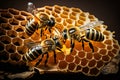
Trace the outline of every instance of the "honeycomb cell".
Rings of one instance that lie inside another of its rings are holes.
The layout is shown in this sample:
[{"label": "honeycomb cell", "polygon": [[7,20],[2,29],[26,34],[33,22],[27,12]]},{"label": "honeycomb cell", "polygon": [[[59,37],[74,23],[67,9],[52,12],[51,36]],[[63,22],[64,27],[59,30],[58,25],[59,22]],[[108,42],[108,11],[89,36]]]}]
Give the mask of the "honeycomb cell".
[{"label": "honeycomb cell", "polygon": [[16,52],[16,47],[14,45],[10,44],[8,45],[6,45],[6,51],[10,53],[12,53]]},{"label": "honeycomb cell", "polygon": [[22,40],[19,38],[17,37],[13,39],[12,42],[15,46],[21,46],[22,44]]},{"label": "honeycomb cell", "polygon": [[102,60],[98,60],[100,61],[97,61],[97,63],[96,67],[99,68],[103,68],[101,67],[105,64],[104,63]]},{"label": "honeycomb cell", "polygon": [[11,30],[12,28],[13,27],[9,24],[7,23],[3,23],[2,22],[1,27],[6,30]]},{"label": "honeycomb cell", "polygon": [[80,62],[80,60],[78,56],[75,56],[75,58],[74,63],[79,64]]},{"label": "honeycomb cell", "polygon": [[10,56],[11,60],[15,61],[13,60],[18,61],[21,59],[21,56],[17,53],[12,54]]},{"label": "honeycomb cell", "polygon": [[0,43],[0,51],[3,51],[5,49],[5,45],[1,42]]},{"label": "honeycomb cell", "polygon": [[23,11],[21,11],[21,15],[26,16],[31,16],[31,14],[27,12]]},{"label": "honeycomb cell", "polygon": [[87,65],[88,61],[85,57],[84,59],[81,59],[81,64],[83,67]]},{"label": "honeycomb cell", "polygon": [[109,36],[110,32],[111,31],[104,31],[103,34],[107,36]]},{"label": "honeycomb cell", "polygon": [[11,38],[7,36],[1,36],[0,39],[1,42],[5,44],[7,44],[11,43]]},{"label": "honeycomb cell", "polygon": [[111,51],[108,51],[108,56],[113,57],[114,55],[115,54]]},{"label": "honeycomb cell", "polygon": [[71,8],[72,11],[78,13],[80,13],[82,11],[78,8]]},{"label": "honeycomb cell", "polygon": [[12,18],[12,15],[10,13],[4,12],[0,14],[2,15],[0,16],[7,18]]},{"label": "honeycomb cell", "polygon": [[112,51],[115,55],[117,53],[117,49],[112,49]]},{"label": "honeycomb cell", "polygon": [[45,6],[46,11],[47,10],[52,11],[53,8],[50,6]]},{"label": "honeycomb cell", "polygon": [[95,16],[94,15],[90,15],[88,16],[90,20],[94,20],[95,18]]},{"label": "honeycomb cell", "polygon": [[8,32],[7,30],[7,35],[12,38],[15,38],[17,36],[17,32],[13,30],[9,30]]},{"label": "honeycomb cell", "polygon": [[6,33],[6,31],[4,29],[0,28],[0,36],[7,34]]},{"label": "honeycomb cell", "polygon": [[0,17],[0,24],[3,23],[7,23],[8,21],[6,18],[2,17]]},{"label": "honeycomb cell", "polygon": [[101,59],[101,55],[98,53],[94,53],[94,59],[96,60],[100,60]]},{"label": "honeycomb cell", "polygon": [[113,46],[115,49],[119,49],[120,47],[116,44],[113,45]]},{"label": "honeycomb cell", "polygon": [[14,30],[18,32],[23,32],[24,31],[24,27],[22,26],[14,26]]},{"label": "honeycomb cell", "polygon": [[29,37],[25,32],[21,32],[20,34],[19,32],[19,38],[24,39],[30,38]]},{"label": "honeycomb cell", "polygon": [[86,21],[86,18],[82,16],[80,16],[79,19],[83,21]]},{"label": "honeycomb cell", "polygon": [[12,25],[19,25],[19,21],[15,19],[9,19],[9,23]]},{"label": "honeycomb cell", "polygon": [[82,67],[79,65],[77,65],[76,70],[77,71],[81,71]]},{"label": "honeycomb cell", "polygon": [[22,54],[22,55],[26,53],[28,49],[26,46],[20,46],[16,48],[18,49],[17,50],[18,54]]},{"label": "honeycomb cell", "polygon": [[28,21],[21,21],[20,24],[22,26],[26,26],[27,22]]},{"label": "honeycomb cell", "polygon": [[65,69],[67,66],[68,65],[66,61],[60,61],[58,67],[61,69]]},{"label": "honeycomb cell", "polygon": [[73,62],[74,58],[72,55],[68,55],[67,54],[66,59],[65,61],[69,62]]},{"label": "honeycomb cell", "polygon": [[87,67],[83,67],[85,68],[82,68],[83,73],[88,73],[89,72],[89,68]]},{"label": "honeycomb cell", "polygon": [[57,60],[62,60],[66,57],[65,56],[62,52],[57,52]]},{"label": "honeycomb cell", "polygon": [[99,54],[104,55],[108,54],[107,53],[107,50],[105,49],[101,49],[99,52]]},{"label": "honeycomb cell", "polygon": [[64,6],[63,7],[63,11],[65,11],[69,12],[70,11],[68,7]]},{"label": "honeycomb cell", "polygon": [[73,20],[67,18],[66,21],[68,24],[72,24],[73,22]]},{"label": "honeycomb cell", "polygon": [[78,53],[77,52],[74,48],[71,54],[70,52],[70,54],[74,56]]},{"label": "honeycomb cell", "polygon": [[88,54],[87,52],[86,58],[90,60],[91,59],[92,59],[94,53],[89,52]]},{"label": "honeycomb cell", "polygon": [[11,14],[14,15],[19,15],[19,11],[15,9],[11,8],[8,9]]},{"label": "honeycomb cell", "polygon": [[106,62],[109,62],[110,61],[110,57],[107,55],[103,56],[102,55],[102,60]]},{"label": "honeycomb cell", "polygon": [[112,45],[112,40],[106,40],[104,43],[108,45]]},{"label": "honeycomb cell", "polygon": [[72,70],[73,71],[76,65],[74,63],[70,63],[69,65],[68,63],[68,70]]},{"label": "honeycomb cell", "polygon": [[21,15],[15,15],[15,17],[14,15],[15,19],[20,20],[18,21],[22,21],[26,19]]},{"label": "honeycomb cell", "polygon": [[110,46],[109,44],[107,47],[107,50],[111,50],[112,48],[111,44]]},{"label": "honeycomb cell", "polygon": [[80,51],[78,54],[79,58],[81,58],[81,59],[85,57],[85,52],[84,51]]},{"label": "honeycomb cell", "polygon": [[[9,59],[9,53],[5,51],[0,51],[0,62],[1,60],[5,60],[5,61]],[[0,44],[0,46],[1,46],[1,45]]]},{"label": "honeycomb cell", "polygon": [[98,75],[99,71],[97,68],[93,68],[91,69],[90,70],[90,74],[93,75]]},{"label": "honeycomb cell", "polygon": [[94,60],[90,60],[88,64],[89,67],[95,67],[96,63],[96,60],[92,59]]},{"label": "honeycomb cell", "polygon": [[68,16],[63,14],[61,14],[59,15],[63,18],[68,18]]}]

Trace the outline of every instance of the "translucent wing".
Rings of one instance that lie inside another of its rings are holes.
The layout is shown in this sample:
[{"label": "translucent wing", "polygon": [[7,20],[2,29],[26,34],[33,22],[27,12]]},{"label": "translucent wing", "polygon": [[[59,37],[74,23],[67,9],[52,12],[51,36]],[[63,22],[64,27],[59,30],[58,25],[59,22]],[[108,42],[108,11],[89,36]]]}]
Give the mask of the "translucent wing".
[{"label": "translucent wing", "polygon": [[33,10],[35,10],[35,6],[32,2],[28,2],[28,6],[27,11],[33,14]]},{"label": "translucent wing", "polygon": [[103,21],[95,21],[91,22],[86,24],[87,25],[79,26],[80,30],[84,30],[93,28],[100,25],[104,23]]},{"label": "translucent wing", "polygon": [[24,44],[29,48],[31,48],[37,45],[40,45],[41,42],[29,42]]}]

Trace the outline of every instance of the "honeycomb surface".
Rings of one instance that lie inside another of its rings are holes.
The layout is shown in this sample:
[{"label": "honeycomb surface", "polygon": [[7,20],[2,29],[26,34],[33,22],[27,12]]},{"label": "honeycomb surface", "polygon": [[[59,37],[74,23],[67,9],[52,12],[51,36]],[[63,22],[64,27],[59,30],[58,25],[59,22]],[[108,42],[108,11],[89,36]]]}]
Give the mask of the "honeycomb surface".
[{"label": "honeycomb surface", "polygon": [[[88,43],[85,42],[85,47],[83,51],[81,42],[79,42],[75,41],[75,48],[74,48],[72,53],[70,53],[70,42],[68,39],[64,45],[63,43],[63,49],[64,53],[57,51],[57,62],[55,65],[54,61],[53,52],[51,52],[50,51],[47,65],[52,68],[45,69],[44,66],[44,62],[46,58],[46,56],[44,56],[42,61],[40,65],[38,66],[41,71],[52,72],[52,71],[61,72],[80,72],[86,75],[91,76],[95,76],[99,75],[102,68],[108,63],[117,55],[118,55],[120,48],[118,42],[118,41],[113,38],[113,32],[107,30],[107,26],[105,25],[101,25],[94,28],[104,34],[105,38],[104,41],[100,42],[91,41],[94,47],[95,52],[92,52],[88,44]],[[0,9],[0,62],[9,62],[12,64],[22,64],[23,60],[22,59],[23,54],[24,54],[28,51],[28,47],[25,44],[29,42],[36,42],[41,40],[39,30],[36,31],[32,36],[28,36],[25,32],[25,26],[28,20],[34,16],[29,13],[24,11],[22,11],[11,8],[7,9]],[[35,14],[40,14],[38,13],[43,12],[45,13],[51,17],[55,18],[56,23],[54,27],[58,29],[60,33],[61,33],[64,28],[69,28],[73,26],[76,27],[87,24],[88,23],[92,21],[97,21],[98,19],[93,15],[87,12],[83,12],[81,9],[77,8],[69,8],[69,7],[54,5],[56,6],[46,6],[41,8],[37,8],[38,12]],[[27,64],[30,66],[34,66],[34,65],[39,58]],[[42,40],[45,39],[43,35]],[[49,32],[45,32],[48,34],[49,36]]]}]

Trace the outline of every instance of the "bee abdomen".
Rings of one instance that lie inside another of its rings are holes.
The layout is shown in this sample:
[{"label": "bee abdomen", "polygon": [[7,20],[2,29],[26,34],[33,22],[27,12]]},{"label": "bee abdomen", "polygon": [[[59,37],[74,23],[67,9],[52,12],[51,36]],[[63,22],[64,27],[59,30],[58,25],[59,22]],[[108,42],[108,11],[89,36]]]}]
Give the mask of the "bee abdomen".
[{"label": "bee abdomen", "polygon": [[36,24],[34,20],[33,20],[31,21],[30,21],[27,23],[25,32],[30,36],[34,33],[38,26],[37,23]]},{"label": "bee abdomen", "polygon": [[37,59],[39,55],[43,53],[42,52],[41,47],[40,49],[37,45],[37,47],[31,49],[23,56],[23,60],[26,61],[31,61],[36,59],[36,57]]},{"label": "bee abdomen", "polygon": [[94,29],[87,29],[86,32],[86,38],[94,41],[103,41],[104,39],[104,35],[100,32]]}]

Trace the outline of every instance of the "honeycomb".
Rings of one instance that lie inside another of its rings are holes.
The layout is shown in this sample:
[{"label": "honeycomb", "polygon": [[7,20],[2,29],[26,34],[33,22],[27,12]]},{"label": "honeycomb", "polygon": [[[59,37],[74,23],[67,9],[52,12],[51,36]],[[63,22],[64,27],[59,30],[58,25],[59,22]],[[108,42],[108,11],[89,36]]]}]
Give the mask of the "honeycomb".
[{"label": "honeycomb", "polygon": [[[70,53],[70,42],[68,39],[63,45],[63,49],[64,53],[57,51],[57,62],[55,65],[54,61],[53,52],[49,52],[49,56],[47,66],[51,68],[47,68],[49,69],[44,68],[44,62],[46,58],[46,56],[44,56],[42,61],[38,67],[41,72],[74,72],[72,73],[80,72],[88,76],[96,76],[100,74],[103,67],[111,61],[114,57],[118,55],[120,48],[120,47],[117,40],[114,39],[114,33],[108,30],[107,29],[107,25],[103,25],[105,24],[98,26],[95,29],[99,31],[104,34],[105,38],[104,41],[101,42],[91,41],[94,47],[94,51],[93,53],[87,42],[85,42],[85,47],[83,51],[82,47],[82,43],[80,42],[75,41],[75,46],[72,53]],[[41,40],[39,30],[35,30],[37,31],[31,36],[28,36],[25,32],[25,26],[28,20],[32,18],[34,16],[33,15],[25,11],[22,11],[11,8],[7,8],[9,9],[0,9],[0,62],[5,62],[3,63],[9,62],[12,64],[19,64],[24,65],[21,63],[25,62],[22,60],[23,53],[24,54],[28,51],[28,47],[24,44],[31,42],[36,42]],[[93,15],[87,12],[83,12],[81,9],[72,7],[70,8],[65,6],[61,6],[55,5],[53,6],[46,6],[39,8],[37,8],[37,12],[36,15],[40,13],[40,12],[44,12],[45,13],[51,17],[55,18],[56,23],[54,27],[57,28],[60,33],[61,33],[64,28],[69,28],[73,26],[76,27],[84,25],[92,21],[97,21],[98,19]],[[30,66],[34,66],[36,62],[41,56],[40,55],[37,59],[31,62],[28,62],[29,67]],[[42,40],[45,39],[43,35]],[[48,34],[49,36],[49,32],[45,32]]]}]

